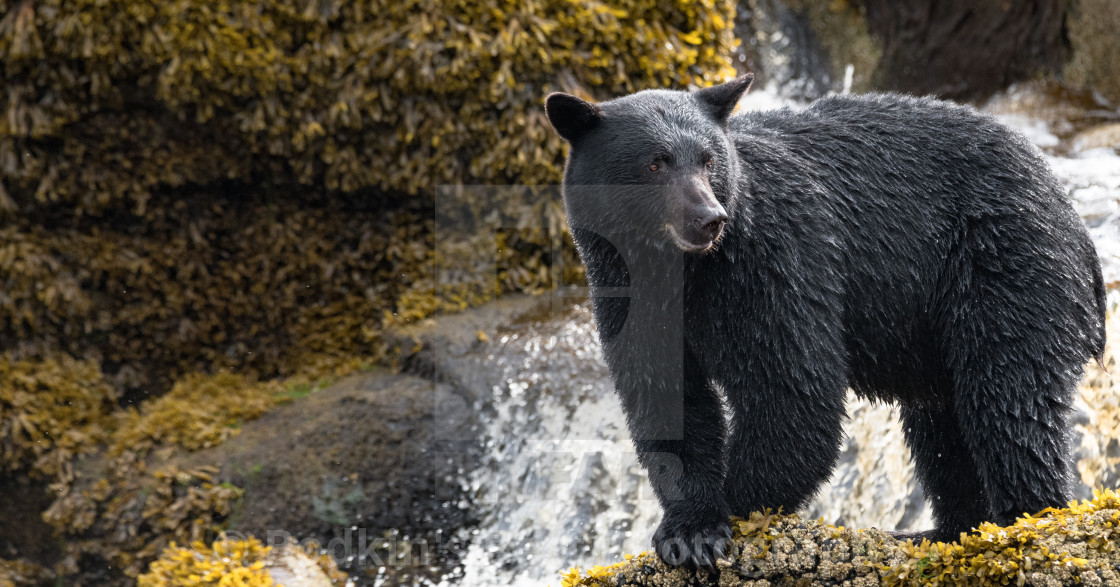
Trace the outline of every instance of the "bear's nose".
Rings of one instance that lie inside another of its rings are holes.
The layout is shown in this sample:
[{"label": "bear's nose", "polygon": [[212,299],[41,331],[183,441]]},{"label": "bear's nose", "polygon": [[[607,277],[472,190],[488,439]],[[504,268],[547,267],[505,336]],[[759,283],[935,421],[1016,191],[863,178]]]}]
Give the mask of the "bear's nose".
[{"label": "bear's nose", "polygon": [[721,208],[710,208],[698,221],[701,233],[705,235],[709,242],[718,238],[728,218],[726,212]]}]

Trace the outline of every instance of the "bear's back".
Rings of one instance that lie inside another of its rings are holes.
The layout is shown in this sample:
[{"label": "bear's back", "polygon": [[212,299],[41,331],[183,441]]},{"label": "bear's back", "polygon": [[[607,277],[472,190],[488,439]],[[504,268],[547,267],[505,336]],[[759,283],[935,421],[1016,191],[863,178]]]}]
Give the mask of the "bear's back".
[{"label": "bear's back", "polygon": [[[1072,322],[1085,320],[1082,305],[1094,296],[1096,254],[1083,225],[1041,155],[1024,137],[972,108],[938,100],[887,94],[827,97],[802,110],[788,109],[734,116],[728,124],[743,163],[745,205],[742,211],[755,226],[787,224],[788,229],[770,228],[763,232],[794,232],[808,222],[827,235],[814,246],[834,243],[838,252],[848,346],[856,386],[864,389],[911,387],[938,379],[938,373],[915,371],[908,357],[931,354],[928,345],[941,345],[943,307],[969,275],[1004,276],[1008,283],[992,287],[1021,287],[1024,295],[1047,299],[1055,315],[1066,314]],[[1046,283],[1022,284],[1023,280],[1036,281],[1046,274],[1073,277],[1065,291],[1043,292]],[[885,366],[883,357],[896,357],[899,363]]]},{"label": "bear's back", "polygon": [[[826,171],[815,175],[822,187],[839,197],[853,196],[852,187],[921,200],[937,197],[949,199],[930,203],[951,209],[955,215],[984,215],[1007,206],[1014,208],[1028,200],[1044,205],[1064,197],[1039,151],[1025,137],[971,107],[926,97],[919,98],[895,94],[872,94],[823,97],[801,111],[789,108],[765,112],[746,113],[730,119],[730,129],[741,151],[746,157],[762,143],[776,148],[814,168]],[[1035,179],[1028,191],[1021,190],[1024,174]],[[1016,202],[1011,203],[1003,195],[1009,187],[1015,193]]]}]

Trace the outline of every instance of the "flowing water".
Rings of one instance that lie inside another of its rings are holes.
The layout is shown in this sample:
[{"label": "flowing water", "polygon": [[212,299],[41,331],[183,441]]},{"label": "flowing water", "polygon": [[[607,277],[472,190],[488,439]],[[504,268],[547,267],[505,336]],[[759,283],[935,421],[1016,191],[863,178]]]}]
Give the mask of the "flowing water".
[{"label": "flowing water", "polygon": [[[481,509],[481,523],[456,572],[444,582],[471,586],[559,584],[558,570],[617,562],[623,553],[646,550],[661,513],[633,453],[619,405],[612,390],[586,303],[566,307],[562,315],[525,325],[492,341],[491,365],[500,371],[501,383],[492,386],[485,417],[486,454],[482,466],[463,479]],[[1012,91],[984,106],[1046,150],[1049,162],[1087,223],[1103,260],[1106,283],[1120,283],[1120,138],[1113,109],[1053,102],[1042,89],[1026,88]],[[919,528],[931,526],[929,514],[914,480],[908,452],[901,440],[896,408],[851,399],[842,461],[831,482],[802,514],[851,527]],[[748,109],[770,109],[788,103],[769,90],[750,93],[741,106]],[[1088,410],[1084,401],[1078,403],[1080,412]],[[1091,418],[1082,412],[1079,423]]]}]

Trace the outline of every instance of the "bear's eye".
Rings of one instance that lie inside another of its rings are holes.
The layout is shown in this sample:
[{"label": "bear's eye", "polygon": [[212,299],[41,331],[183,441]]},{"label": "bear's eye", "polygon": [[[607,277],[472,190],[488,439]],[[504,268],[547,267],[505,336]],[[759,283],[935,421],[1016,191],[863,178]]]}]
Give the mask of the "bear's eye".
[{"label": "bear's eye", "polygon": [[653,163],[649,165],[649,170],[653,172],[655,172],[659,171],[660,167],[658,163]]},{"label": "bear's eye", "polygon": [[708,157],[705,162],[705,166],[709,169],[713,169],[714,167],[714,160],[712,157]]}]

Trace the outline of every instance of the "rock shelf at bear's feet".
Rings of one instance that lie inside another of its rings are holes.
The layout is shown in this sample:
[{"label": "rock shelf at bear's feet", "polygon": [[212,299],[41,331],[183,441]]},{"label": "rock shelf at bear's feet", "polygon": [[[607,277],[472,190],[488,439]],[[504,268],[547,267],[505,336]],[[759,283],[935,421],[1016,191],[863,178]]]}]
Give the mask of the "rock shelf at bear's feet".
[{"label": "rock shelf at bear's feet", "polygon": [[1007,528],[986,523],[952,543],[899,541],[883,530],[836,527],[790,515],[766,515],[756,512],[748,519],[735,519],[732,555],[718,563],[718,575],[667,566],[651,552],[625,556],[625,561],[608,566],[595,566],[581,573],[578,566],[560,574],[562,587],[622,585],[680,587],[695,585],[717,585],[724,587],[779,585],[842,585],[846,586],[899,585],[1120,585],[1120,497],[1115,491],[1098,491],[1093,499],[1019,519]]}]

